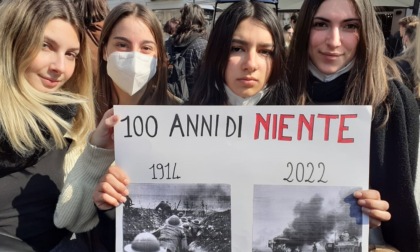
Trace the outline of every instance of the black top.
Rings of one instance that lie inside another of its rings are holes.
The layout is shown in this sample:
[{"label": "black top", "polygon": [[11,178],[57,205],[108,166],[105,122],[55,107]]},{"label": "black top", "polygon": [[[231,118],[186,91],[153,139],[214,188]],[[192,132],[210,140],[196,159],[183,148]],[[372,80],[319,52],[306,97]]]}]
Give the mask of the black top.
[{"label": "black top", "polygon": [[196,71],[207,46],[207,40],[200,34],[193,33],[192,35],[181,44],[175,44],[173,38],[168,39],[165,43],[165,47],[168,52],[172,51],[172,45],[175,52],[182,52],[185,59],[185,68],[186,80],[188,87],[190,95],[191,94],[194,83]]},{"label": "black top", "polygon": [[[55,226],[53,222],[53,218],[59,195],[63,186],[64,178],[64,159],[67,152],[68,148],[58,149],[50,149],[42,148],[30,151],[22,155],[17,154],[3,135],[0,128],[0,226],[0,251],[49,251],[55,247],[63,239],[68,237],[72,234],[66,229],[60,229]],[[77,112],[78,107],[75,105],[67,105],[61,106],[58,105],[54,106],[47,106],[63,119],[69,122],[73,119]],[[43,134],[51,143],[50,134],[44,130]],[[69,147],[71,139],[66,139]],[[62,130],[63,135],[66,133]],[[46,129],[41,126],[41,129]]]},{"label": "black top", "polygon": [[[411,64],[408,61],[404,60],[398,60],[400,61],[396,61],[398,67],[400,71],[402,79],[404,83],[413,93],[413,94],[418,91],[416,89],[416,84],[414,80],[414,75]],[[419,108],[419,114],[420,112],[420,98],[416,98],[417,104]],[[414,95],[415,97],[417,96],[415,95]]]},{"label": "black top", "polygon": [[[59,195],[63,185],[64,175],[63,162],[67,149],[61,150],[53,150],[48,152],[40,158],[36,164],[19,171],[14,172],[0,178],[0,233],[19,238],[28,245],[35,251],[49,251],[55,247],[63,238],[70,235],[70,232],[65,229],[58,229],[53,222],[53,217]],[[21,241],[15,240],[15,242],[6,246],[2,241],[4,237],[0,234],[0,251],[20,251]]]},{"label": "black top", "polygon": [[[381,223],[382,232],[386,243],[395,247],[401,251],[420,251],[420,240],[419,219],[414,194],[414,187],[416,176],[419,134],[419,116],[416,101],[409,89],[405,85],[389,80],[389,94],[387,98],[391,103],[391,110],[386,125],[381,126],[385,119],[385,109],[381,107],[377,108],[372,122],[371,135],[370,162],[370,187],[379,191],[382,199],[388,201],[390,206],[389,211],[392,216],[390,221]],[[322,83],[314,77],[309,78],[308,89],[309,96],[316,103],[335,102],[339,103],[344,94],[348,74],[344,74],[338,78],[328,83]]]}]

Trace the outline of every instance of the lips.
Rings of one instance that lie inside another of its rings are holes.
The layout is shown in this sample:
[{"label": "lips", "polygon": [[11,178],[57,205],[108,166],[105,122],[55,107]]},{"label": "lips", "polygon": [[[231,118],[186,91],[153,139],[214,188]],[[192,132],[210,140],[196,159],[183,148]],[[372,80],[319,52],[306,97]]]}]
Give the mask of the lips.
[{"label": "lips", "polygon": [[53,88],[60,84],[60,80],[55,79],[41,76],[41,80],[44,85],[45,86],[49,88]]},{"label": "lips", "polygon": [[252,77],[242,77],[244,78],[240,78],[237,80],[242,81],[258,81],[256,78]]},{"label": "lips", "polygon": [[325,52],[324,52],[321,52],[322,55],[329,58],[337,58],[343,55],[342,53]]},{"label": "lips", "polygon": [[238,78],[237,80],[246,86],[254,86],[257,82],[258,84],[258,80],[256,78],[252,77],[245,77],[241,78]]}]

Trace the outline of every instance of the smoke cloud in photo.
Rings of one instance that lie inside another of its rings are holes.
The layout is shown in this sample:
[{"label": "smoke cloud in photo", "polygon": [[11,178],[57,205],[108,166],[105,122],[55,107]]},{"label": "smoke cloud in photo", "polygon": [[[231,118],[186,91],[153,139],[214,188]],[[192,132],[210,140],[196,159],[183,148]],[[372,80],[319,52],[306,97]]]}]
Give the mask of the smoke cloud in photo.
[{"label": "smoke cloud in photo", "polygon": [[309,186],[305,187],[262,185],[255,186],[254,197],[254,213],[253,248],[257,251],[270,251],[268,247],[268,241],[278,237],[284,238],[292,242],[295,246],[300,248],[310,246],[315,243],[320,244],[324,244],[336,241],[343,232],[348,232],[350,236],[360,240],[362,233],[362,213],[353,194],[359,188],[343,187],[319,187],[315,188]]}]

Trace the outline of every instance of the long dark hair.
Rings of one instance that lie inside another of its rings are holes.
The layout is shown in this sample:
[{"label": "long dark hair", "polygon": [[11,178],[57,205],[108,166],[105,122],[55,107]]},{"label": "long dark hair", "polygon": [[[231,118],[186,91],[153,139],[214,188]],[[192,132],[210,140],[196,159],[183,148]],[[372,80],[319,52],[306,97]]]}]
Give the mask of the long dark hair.
[{"label": "long dark hair", "polygon": [[176,31],[174,36],[174,40],[175,44],[181,44],[186,41],[190,38],[192,34],[197,34],[203,37],[206,35],[206,26],[207,22],[205,18],[203,9],[199,5],[195,4],[185,4],[181,11],[181,20],[179,25]]},{"label": "long dark hair", "polygon": [[227,104],[227,98],[224,81],[225,72],[230,53],[230,45],[234,33],[239,24],[247,18],[251,18],[263,24],[271,34],[274,44],[274,49],[272,57],[272,68],[270,76],[267,83],[268,92],[258,104],[269,104],[273,105],[280,104],[291,104],[289,90],[287,83],[285,65],[285,53],[283,33],[282,28],[274,11],[269,7],[263,3],[254,1],[240,1],[229,6],[221,15],[218,19],[210,35],[205,53],[199,69],[197,80],[196,79],[190,100],[190,104],[213,105],[222,105]]}]

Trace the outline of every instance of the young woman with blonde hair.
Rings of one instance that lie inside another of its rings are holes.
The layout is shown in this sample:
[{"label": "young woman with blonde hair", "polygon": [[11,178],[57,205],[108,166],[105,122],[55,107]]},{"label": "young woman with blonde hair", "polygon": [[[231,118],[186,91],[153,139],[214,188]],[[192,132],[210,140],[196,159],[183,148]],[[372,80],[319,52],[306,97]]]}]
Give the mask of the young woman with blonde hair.
[{"label": "young woman with blonde hair", "polygon": [[293,38],[289,48],[288,73],[293,95],[299,105],[314,104],[371,105],[373,112],[371,132],[370,169],[370,190],[354,193],[363,212],[370,217],[370,245],[392,247],[402,251],[420,251],[420,226],[414,193],[419,135],[419,120],[416,102],[409,90],[401,83],[396,65],[384,55],[385,45],[383,34],[376,18],[375,11],[370,0],[305,0],[300,11]]},{"label": "young woman with blonde hair", "polygon": [[88,133],[94,128],[91,67],[83,26],[80,22],[74,9],[66,0],[5,0],[0,5],[0,90],[2,102],[0,110],[0,183],[2,190],[0,200],[0,251],[53,251],[57,245],[69,239],[71,234],[68,230],[57,228],[52,221],[56,204],[63,185],[64,178],[71,170],[85,145]]}]

